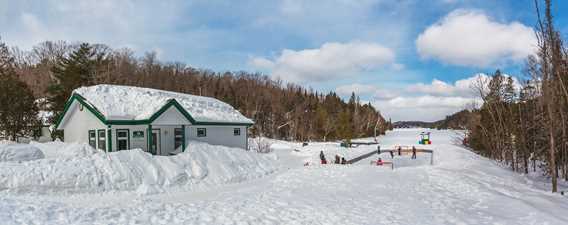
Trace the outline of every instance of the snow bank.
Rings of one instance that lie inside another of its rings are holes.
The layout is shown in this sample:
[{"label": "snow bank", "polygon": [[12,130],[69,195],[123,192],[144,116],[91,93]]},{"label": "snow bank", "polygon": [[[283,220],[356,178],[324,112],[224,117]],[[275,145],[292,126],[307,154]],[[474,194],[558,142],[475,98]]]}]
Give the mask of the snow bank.
[{"label": "snow bank", "polygon": [[129,120],[139,120],[148,119],[161,108],[166,105],[169,100],[174,99],[197,121],[202,122],[219,122],[242,123],[252,123],[252,121],[244,116],[230,105],[214,98],[191,95],[153,89],[128,86],[110,85],[94,85],[96,86],[82,87],[77,89],[73,92],[82,96],[108,119]]},{"label": "snow bank", "polygon": [[17,162],[34,160],[44,158],[44,155],[42,151],[36,147],[25,144],[0,144],[0,162],[17,161]]},{"label": "snow bank", "polygon": [[46,158],[56,158],[79,157],[85,157],[97,153],[98,151],[94,149],[86,143],[65,143],[60,141],[46,142],[45,143],[35,142],[31,141],[29,145],[39,148],[42,151]]},{"label": "snow bank", "polygon": [[94,193],[112,191],[135,191],[140,194],[144,194],[161,192],[168,187],[177,187],[183,189],[192,189],[198,186],[208,186],[226,183],[238,182],[261,177],[274,172],[276,168],[273,155],[269,154],[259,154],[245,151],[239,148],[232,148],[220,146],[214,146],[203,143],[191,142],[185,152],[175,156],[154,156],[139,150],[132,150],[109,153],[98,152],[91,154],[79,154],[74,157],[58,154],[65,149],[79,149],[73,152],[85,152],[80,149],[89,146],[74,144],[53,143],[48,145],[33,143],[43,148],[52,158],[30,161],[19,163],[0,163],[0,190],[7,189],[13,192],[55,193]]}]

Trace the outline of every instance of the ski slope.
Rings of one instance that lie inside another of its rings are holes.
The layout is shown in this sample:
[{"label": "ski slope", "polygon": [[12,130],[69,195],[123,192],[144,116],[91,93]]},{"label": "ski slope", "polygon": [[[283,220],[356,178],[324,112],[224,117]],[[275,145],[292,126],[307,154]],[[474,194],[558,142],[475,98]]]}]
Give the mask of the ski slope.
[{"label": "ski slope", "polygon": [[[191,190],[167,189],[163,193],[143,195],[125,192],[86,193],[66,195],[48,195],[37,193],[15,193],[5,189],[0,192],[0,221],[4,224],[540,224],[568,224],[568,198],[548,192],[546,184],[509,171],[452,143],[454,131],[432,131],[432,145],[426,147],[436,150],[434,166],[429,165],[429,156],[419,154],[417,160],[410,160],[409,156],[395,157],[396,170],[368,165],[371,158],[352,165],[318,165],[318,154],[322,149],[331,162],[334,154],[342,154],[348,158],[376,149],[376,146],[362,146],[348,150],[339,147],[337,143],[314,143],[302,148],[298,143],[275,142],[272,146],[278,156],[276,173],[260,178],[206,189]],[[383,148],[398,145],[414,145],[417,141],[417,134],[423,130],[406,129],[390,132],[379,140]],[[307,161],[311,166],[302,166]]]}]

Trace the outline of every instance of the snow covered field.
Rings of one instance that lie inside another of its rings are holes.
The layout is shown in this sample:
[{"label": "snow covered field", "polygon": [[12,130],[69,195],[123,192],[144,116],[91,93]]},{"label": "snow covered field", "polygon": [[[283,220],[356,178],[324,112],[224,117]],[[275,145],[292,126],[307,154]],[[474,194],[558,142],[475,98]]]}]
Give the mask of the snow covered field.
[{"label": "snow covered field", "polygon": [[[209,175],[232,179],[213,180],[209,185],[195,187],[188,180],[168,186],[144,174],[132,175],[129,168],[113,169],[99,177],[112,176],[114,171],[126,173],[132,180],[130,188],[112,188],[114,184],[125,180],[109,180],[107,189],[78,188],[72,192],[57,190],[57,181],[39,191],[28,188],[17,188],[17,185],[33,184],[50,177],[49,173],[56,172],[66,180],[75,175],[78,181],[92,175],[88,166],[75,166],[85,162],[67,163],[105,155],[79,151],[78,156],[61,157],[56,148],[44,152],[45,159],[20,162],[0,162],[0,223],[5,224],[568,224],[568,198],[548,192],[546,184],[509,171],[452,143],[454,131],[432,131],[431,137],[434,144],[426,147],[436,150],[435,164],[431,167],[429,156],[420,154],[414,161],[405,156],[395,158],[395,169],[368,165],[370,160],[376,160],[376,155],[353,165],[317,165],[319,151],[324,150],[329,162],[336,153],[350,158],[376,149],[376,146],[362,146],[348,150],[339,147],[338,143],[313,143],[303,148],[300,144],[277,141],[272,145],[275,153],[267,155],[243,152],[237,149],[223,149],[216,155],[205,152],[210,146],[181,156],[147,159],[135,152],[128,151],[111,154],[111,159],[126,163],[110,163],[104,158],[93,159],[104,165],[143,165],[135,162],[147,160],[152,169],[144,172],[160,171],[159,166],[168,164],[168,168],[177,168],[177,173],[163,169],[164,175],[185,174],[190,178],[194,170],[193,163],[202,163],[198,168],[209,171]],[[396,145],[413,145],[417,142],[418,128],[391,131],[379,140],[383,149]],[[137,176],[144,177],[159,185],[159,192],[135,190],[144,186]],[[195,180],[208,180],[207,175]],[[42,151],[48,147],[35,145]],[[384,155],[384,160],[391,161],[390,156]],[[214,156],[226,159],[216,161]],[[310,166],[302,166],[306,162],[311,162]],[[70,165],[66,169],[58,165]],[[65,162],[53,164],[48,161]],[[247,154],[243,158],[237,154]]]}]

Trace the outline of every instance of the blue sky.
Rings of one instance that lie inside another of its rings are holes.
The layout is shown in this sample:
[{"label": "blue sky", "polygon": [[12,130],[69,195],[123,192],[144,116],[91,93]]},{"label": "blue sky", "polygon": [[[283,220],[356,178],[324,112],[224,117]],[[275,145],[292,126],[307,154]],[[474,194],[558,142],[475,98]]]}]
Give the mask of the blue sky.
[{"label": "blue sky", "polygon": [[[344,96],[354,91],[394,120],[437,120],[466,106],[474,98],[467,87],[476,73],[491,73],[498,68],[513,76],[521,74],[523,60],[534,48],[534,34],[531,30],[536,21],[532,0],[491,1],[443,0],[422,1],[414,0],[368,0],[352,1],[348,0],[310,1],[288,0],[280,1],[258,0],[229,1],[213,0],[184,1],[180,0],[159,1],[122,1],[100,0],[72,1],[68,0],[24,1],[0,1],[0,35],[7,44],[27,49],[44,40],[86,41],[107,44],[114,48],[129,47],[140,55],[146,51],[156,51],[161,60],[183,62],[195,67],[212,69],[217,71],[234,70],[260,71],[290,82],[294,82],[322,91],[336,91]],[[561,12],[568,11],[568,2],[555,0],[556,23],[565,38],[568,34],[568,16]]]}]

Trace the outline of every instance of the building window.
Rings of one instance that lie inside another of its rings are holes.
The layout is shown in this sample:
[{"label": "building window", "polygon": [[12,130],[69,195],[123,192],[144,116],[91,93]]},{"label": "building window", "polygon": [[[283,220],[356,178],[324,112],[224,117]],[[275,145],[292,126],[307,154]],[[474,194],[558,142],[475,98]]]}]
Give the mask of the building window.
[{"label": "building window", "polygon": [[144,138],[144,131],[133,131],[133,135],[131,136],[135,139],[142,138]]},{"label": "building window", "polygon": [[234,128],[234,136],[240,136],[241,133],[240,130],[241,132],[240,128]]},{"label": "building window", "polygon": [[98,130],[98,149],[102,150],[106,150],[106,132],[103,128],[103,130]]},{"label": "building window", "polygon": [[90,146],[96,149],[96,134],[95,130],[89,130],[88,133],[88,142]]},{"label": "building window", "polygon": [[174,128],[174,145],[175,143],[174,149],[177,149],[182,146],[183,140],[183,133],[182,128]]},{"label": "building window", "polygon": [[117,135],[116,140],[117,138],[117,150],[125,150],[129,149],[129,130],[127,129],[117,129],[116,131]]},{"label": "building window", "polygon": [[206,134],[206,128],[197,128],[197,137],[204,137],[208,136]]}]

